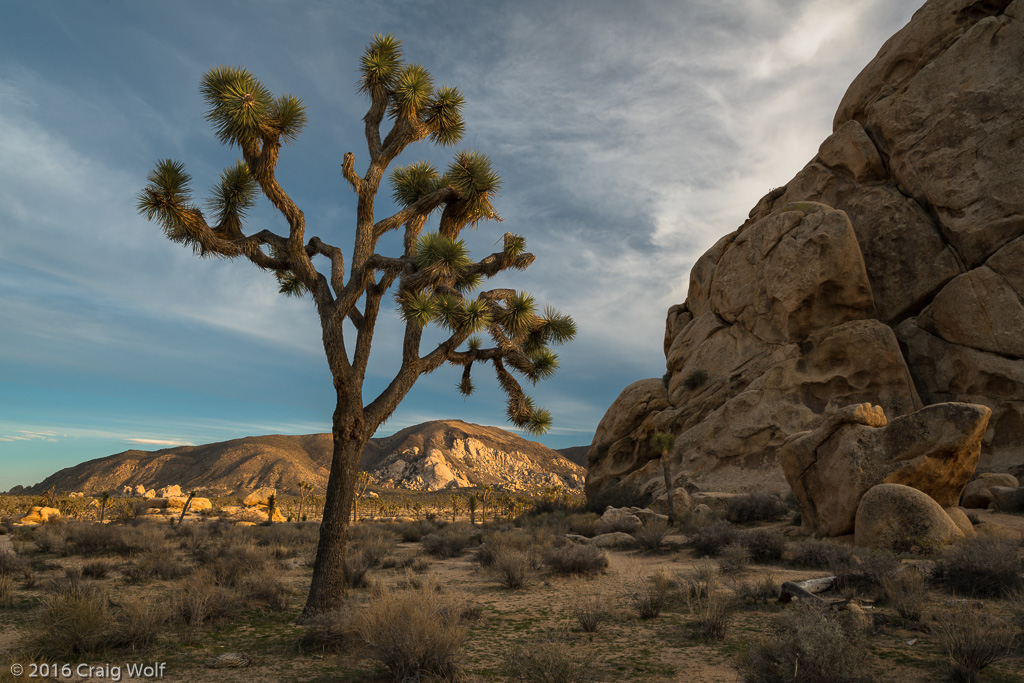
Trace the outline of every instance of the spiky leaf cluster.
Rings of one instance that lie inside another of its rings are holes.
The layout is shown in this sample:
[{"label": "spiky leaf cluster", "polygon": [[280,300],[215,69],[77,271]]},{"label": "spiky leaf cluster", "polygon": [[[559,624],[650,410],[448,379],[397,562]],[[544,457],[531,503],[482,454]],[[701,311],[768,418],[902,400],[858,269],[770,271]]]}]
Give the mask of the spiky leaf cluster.
[{"label": "spiky leaf cluster", "polygon": [[462,117],[463,95],[453,86],[435,87],[433,79],[428,70],[418,64],[404,64],[401,42],[389,34],[377,34],[366,50],[361,60],[360,76],[360,90],[369,95],[374,102],[385,107],[392,118],[412,121],[421,128],[422,136],[428,136],[436,144],[450,146],[460,142],[464,133],[464,122]]},{"label": "spiky leaf cluster", "polygon": [[396,203],[402,206],[410,206],[425,196],[438,189],[441,185],[441,177],[434,166],[430,162],[422,161],[411,165],[395,167],[390,174],[390,179],[393,189],[392,197]]},{"label": "spiky leaf cluster", "polygon": [[208,201],[208,208],[216,216],[219,223],[224,223],[232,219],[242,219],[249,208],[254,206],[259,195],[259,186],[252,177],[247,166],[243,161],[239,160],[235,165],[227,168],[221,173],[220,180],[212,189],[211,197]]},{"label": "spiky leaf cluster", "polygon": [[213,126],[215,134],[222,143],[250,149],[266,140],[294,141],[307,122],[305,108],[300,99],[290,95],[283,95],[275,98],[267,88],[247,70],[241,67],[222,66],[209,70],[202,78],[200,92],[208,106],[206,118]]}]

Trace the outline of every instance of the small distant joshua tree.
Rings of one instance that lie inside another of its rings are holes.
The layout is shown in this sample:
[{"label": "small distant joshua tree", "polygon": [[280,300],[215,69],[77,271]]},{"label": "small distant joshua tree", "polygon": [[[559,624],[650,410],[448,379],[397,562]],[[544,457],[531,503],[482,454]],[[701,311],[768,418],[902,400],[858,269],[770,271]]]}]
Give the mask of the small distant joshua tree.
[{"label": "small distant joshua tree", "polygon": [[179,526],[181,525],[193,499],[196,495],[197,491],[193,490],[189,492],[189,493],[182,510],[179,520]]},{"label": "small distant joshua tree", "polygon": [[267,499],[267,509],[268,517],[267,524],[273,524],[274,513],[276,509],[277,501],[276,494],[270,494]]},{"label": "small distant joshua tree", "polygon": [[[277,276],[282,294],[311,297],[321,322],[321,336],[336,395],[332,425],[333,453],[310,590],[300,623],[341,607],[345,590],[345,553],[361,455],[370,437],[397,408],[421,375],[433,372],[446,363],[463,369],[458,390],[468,396],[473,390],[472,367],[490,364],[506,397],[510,422],[532,433],[544,433],[552,423],[550,413],[536,406],[513,373],[533,382],[552,376],[559,365],[551,346],[572,340],[577,330],[572,319],[549,307],[539,312],[533,295],[505,287],[476,292],[483,282],[507,270],[526,270],[536,258],[526,251],[526,238],[507,231],[499,240],[501,249],[475,262],[460,235],[465,228],[500,219],[492,203],[501,181],[485,154],[466,149],[459,151],[443,173],[426,161],[387,169],[410,144],[428,139],[442,146],[456,145],[464,135],[463,96],[455,86],[436,86],[429,72],[419,64],[404,62],[400,41],[389,35],[376,35],[366,49],[360,63],[359,90],[371,100],[363,120],[368,152],[363,176],[357,174],[355,154],[345,153],[340,172],[356,196],[355,222],[338,233],[355,239],[350,256],[317,236],[307,237],[305,215],[275,176],[281,147],[296,140],[308,121],[304,104],[295,95],[275,95],[244,67],[216,67],[202,76],[200,91],[208,107],[206,116],[221,143],[238,148],[243,158],[223,171],[204,212],[192,198],[191,179],[181,161],[159,160],[138,197],[138,212],[161,226],[168,239],[191,247],[197,255],[245,259]],[[365,381],[381,304],[390,293],[404,322],[399,370],[377,395],[364,402]],[[288,226],[283,235],[268,229],[247,232],[246,215],[262,193]],[[376,195],[387,177],[398,212],[380,220],[375,215]],[[402,233],[400,252],[390,257],[377,252],[379,243],[396,230]],[[440,342],[421,353],[424,328],[431,323],[443,329]],[[428,218],[438,213],[437,230],[424,231]],[[330,267],[318,272],[316,259],[324,259]],[[381,126],[387,120],[390,129],[382,135]]]},{"label": "small distant joshua tree", "polygon": [[452,522],[456,522],[457,515],[465,506],[465,501],[462,495],[457,493],[452,493],[449,497],[449,502],[452,512]]},{"label": "small distant joshua tree", "polygon": [[305,502],[308,495],[313,489],[313,485],[304,480],[298,483],[300,499],[298,509],[298,518],[301,522],[306,520],[304,513]]},{"label": "small distant joshua tree", "polygon": [[671,475],[671,466],[669,460],[669,456],[674,447],[676,438],[673,434],[666,432],[657,432],[652,435],[651,440],[652,446],[660,453],[661,457],[662,470],[667,494],[667,513],[669,524],[673,525],[675,522],[674,499],[674,488]]},{"label": "small distant joshua tree", "polygon": [[481,522],[486,524],[486,513],[489,499],[494,490],[493,485],[484,485],[478,495],[481,505]]},{"label": "small distant joshua tree", "polygon": [[364,496],[371,479],[369,472],[361,471],[357,474],[354,492],[354,498],[352,508],[352,524],[358,523],[358,506],[359,502]]},{"label": "small distant joshua tree", "polygon": [[476,525],[476,512],[478,505],[478,499],[476,494],[471,494],[468,498],[467,503],[470,516],[470,521],[471,525]]},{"label": "small distant joshua tree", "polygon": [[105,491],[100,494],[101,510],[100,523],[104,523],[105,513],[105,509],[107,505],[110,498],[109,492]]}]

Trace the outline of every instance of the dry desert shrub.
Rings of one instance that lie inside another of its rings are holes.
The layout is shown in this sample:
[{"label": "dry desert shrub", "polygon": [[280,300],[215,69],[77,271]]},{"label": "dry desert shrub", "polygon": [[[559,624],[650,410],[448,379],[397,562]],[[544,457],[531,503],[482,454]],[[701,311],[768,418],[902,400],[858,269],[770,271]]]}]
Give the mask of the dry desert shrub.
[{"label": "dry desert shrub", "polygon": [[520,550],[520,549],[506,547],[500,549],[493,554],[493,562],[492,567],[498,578],[500,583],[507,588],[514,590],[525,588],[528,584],[536,567],[539,563],[537,554],[531,549]]},{"label": "dry desert shrub", "polygon": [[30,639],[33,650],[46,657],[65,659],[102,653],[116,645],[117,641],[114,631],[114,620],[109,605],[109,599],[106,592],[80,581],[64,580],[51,583],[36,616]]},{"label": "dry desert shrub", "polygon": [[14,588],[14,578],[9,574],[4,574],[0,573],[0,608],[8,608],[13,607],[15,601],[14,598],[15,593]]},{"label": "dry desert shrub", "polygon": [[128,597],[119,602],[115,615],[115,623],[113,638],[119,646],[128,647],[134,650],[152,645],[163,630],[163,626],[169,616],[163,603],[153,599],[140,597]]},{"label": "dry desert shrub", "polygon": [[236,589],[237,593],[247,605],[273,611],[283,611],[288,609],[291,595],[291,591],[278,576],[268,569],[262,572],[252,573],[244,577]]},{"label": "dry desert shrub", "polygon": [[937,614],[932,630],[941,648],[948,656],[951,664],[951,673],[953,680],[971,683],[977,680],[978,673],[991,664],[1009,655],[1015,643],[1015,635],[1012,628],[1007,622],[988,613],[982,608],[968,606],[964,609]]},{"label": "dry desert shrub", "polygon": [[67,546],[66,537],[66,525],[58,525],[48,524],[36,531],[32,539],[35,545],[37,552],[45,554],[60,554],[64,552]]},{"label": "dry desert shrub", "polygon": [[1010,592],[1006,597],[1010,609],[1011,619],[1022,636],[1024,636],[1024,586],[1022,586]]},{"label": "dry desert shrub", "polygon": [[219,622],[235,614],[239,608],[238,599],[233,590],[218,584],[213,571],[204,568],[191,577],[188,590],[175,593],[171,606],[171,620],[178,628],[180,639],[183,644],[190,644],[194,643],[202,626],[207,623]]},{"label": "dry desert shrub", "polygon": [[640,547],[650,552],[657,552],[661,550],[663,545],[664,539],[670,528],[667,521],[659,519],[653,519],[632,534],[637,541]]},{"label": "dry desert shrub", "polygon": [[432,522],[425,520],[421,520],[404,524],[397,528],[402,542],[420,542],[423,536],[433,533],[437,530],[437,526]]},{"label": "dry desert shrub", "polygon": [[481,567],[486,568],[493,566],[497,556],[506,551],[527,551],[533,548],[535,544],[534,538],[523,529],[513,529],[508,531],[493,532],[483,537],[483,543],[475,550],[475,558]]},{"label": "dry desert shrub", "polygon": [[343,571],[345,586],[349,588],[368,588],[371,584],[367,573],[375,566],[372,554],[351,546],[345,549],[345,559]]},{"label": "dry desert shrub", "polygon": [[1022,585],[1024,578],[1024,566],[1019,549],[1014,542],[979,536],[949,547],[935,561],[932,578],[943,585],[951,593],[982,597],[998,597],[1009,593]]},{"label": "dry desert shrub", "polygon": [[136,555],[133,559],[120,565],[118,569],[124,578],[130,583],[140,583],[151,579],[170,580],[180,579],[190,574],[195,570],[192,565],[177,560],[171,553],[147,552]]},{"label": "dry desert shrub", "polygon": [[780,561],[786,549],[786,538],[780,531],[773,529],[755,529],[744,533],[740,537],[740,541],[749,552],[751,561],[758,563],[766,563]]},{"label": "dry desert shrub", "polygon": [[632,609],[640,619],[650,619],[657,618],[668,604],[672,596],[675,584],[672,578],[663,569],[652,574],[635,578],[627,583],[627,602]]},{"label": "dry desert shrub", "polygon": [[82,577],[94,579],[101,579],[107,577],[110,572],[114,569],[114,562],[106,557],[89,561],[84,563],[81,568]]},{"label": "dry desert shrub", "polygon": [[791,564],[797,566],[835,571],[850,564],[853,557],[853,551],[850,546],[844,545],[825,539],[807,539],[796,543],[791,546]]},{"label": "dry desert shrub", "polygon": [[766,604],[776,601],[780,594],[780,584],[776,576],[770,572],[756,579],[737,580],[729,584],[737,598],[741,601],[755,604]]},{"label": "dry desert shrub", "polygon": [[567,519],[570,533],[584,536],[590,538],[597,535],[597,524],[601,516],[593,512],[571,514]]},{"label": "dry desert shrub", "polygon": [[591,633],[597,632],[602,624],[610,615],[607,605],[607,598],[601,594],[597,594],[578,592],[573,602],[573,615],[584,632]]},{"label": "dry desert shrub", "polygon": [[927,583],[921,571],[915,567],[906,567],[902,571],[881,577],[880,581],[881,595],[886,603],[892,606],[902,618],[919,622],[923,614],[927,596]]},{"label": "dry desert shrub", "polygon": [[313,618],[306,626],[303,633],[297,641],[296,646],[300,653],[311,652],[350,652],[363,644],[356,625],[357,619],[354,612],[349,608],[321,614]]},{"label": "dry desert shrub", "polygon": [[742,572],[748,568],[751,560],[751,555],[747,548],[740,542],[735,542],[724,547],[719,555],[719,567],[722,573],[727,574],[736,574]]},{"label": "dry desert shrub", "polygon": [[459,556],[468,547],[480,542],[480,534],[467,524],[449,524],[438,531],[423,536],[420,542],[425,552],[440,558],[447,558]]},{"label": "dry desert shrub", "polygon": [[776,521],[784,516],[789,512],[789,508],[784,501],[774,494],[761,492],[754,492],[730,498],[726,503],[726,509],[725,513],[728,520],[735,523],[747,523],[757,521]]},{"label": "dry desert shrub", "polygon": [[590,575],[604,571],[608,565],[608,558],[604,551],[597,547],[587,544],[570,544],[560,547],[547,549],[543,557],[544,563],[554,574],[565,575]]},{"label": "dry desert shrub", "polygon": [[699,556],[717,556],[728,546],[738,542],[740,537],[739,530],[727,521],[719,520],[695,530],[691,536],[689,542],[691,546]]},{"label": "dry desert shrub", "polygon": [[13,576],[23,574],[29,563],[22,557],[12,552],[8,552],[0,551],[0,576]]},{"label": "dry desert shrub", "polygon": [[807,603],[801,603],[776,620],[770,636],[746,647],[734,664],[746,683],[775,683],[779,681],[791,681],[795,683],[827,683],[871,680],[866,664],[866,633],[850,614]]},{"label": "dry desert shrub", "polygon": [[570,646],[565,636],[556,633],[539,637],[513,646],[505,655],[503,669],[507,679],[524,683],[584,683],[595,680],[594,672],[595,664],[593,658],[583,653],[575,652]]},{"label": "dry desert shrub", "polygon": [[425,673],[447,680],[460,679],[462,672],[461,658],[467,630],[460,617],[461,612],[448,596],[426,586],[420,591],[401,590],[379,593],[373,596],[356,620],[356,628],[365,644],[367,655],[382,663],[395,681],[420,680]]},{"label": "dry desert shrub", "polygon": [[66,536],[66,540],[70,550],[77,554],[90,555],[118,552],[118,548],[122,545],[121,540],[124,534],[124,527],[117,525],[93,524],[87,523],[68,524]]}]

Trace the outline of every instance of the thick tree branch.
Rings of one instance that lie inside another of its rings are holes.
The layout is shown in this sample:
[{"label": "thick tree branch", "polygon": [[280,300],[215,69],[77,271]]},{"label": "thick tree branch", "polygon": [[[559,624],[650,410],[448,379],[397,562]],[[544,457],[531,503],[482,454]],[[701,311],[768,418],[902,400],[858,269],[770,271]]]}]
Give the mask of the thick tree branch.
[{"label": "thick tree branch", "polygon": [[425,218],[440,205],[453,200],[458,196],[455,190],[449,187],[442,187],[424,196],[413,204],[393,215],[374,224],[374,240],[378,239],[387,232],[397,228],[416,218],[421,217]]},{"label": "thick tree branch", "polygon": [[342,167],[342,175],[350,184],[357,195],[361,192],[362,180],[356,173],[354,167],[354,153],[348,152],[344,155]]}]

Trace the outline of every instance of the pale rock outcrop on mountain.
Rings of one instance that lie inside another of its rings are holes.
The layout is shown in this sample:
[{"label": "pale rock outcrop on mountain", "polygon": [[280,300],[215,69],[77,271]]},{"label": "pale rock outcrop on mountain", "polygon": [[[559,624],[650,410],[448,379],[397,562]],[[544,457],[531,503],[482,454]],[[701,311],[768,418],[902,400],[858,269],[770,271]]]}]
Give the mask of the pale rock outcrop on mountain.
[{"label": "pale rock outcrop on mountain", "polygon": [[667,371],[663,379],[640,380],[626,388],[605,414],[588,453],[587,491],[592,494],[622,485],[661,494],[659,455],[649,444],[654,431],[670,431],[678,437],[671,456],[674,475],[702,488],[786,487],[778,460],[779,447],[792,435],[818,427],[833,410],[865,401],[880,406],[891,420],[932,404],[958,402],[985,405],[993,411],[981,444],[979,470],[1007,471],[1024,462],[1024,197],[1024,81],[1020,76],[1024,55],[1024,0],[929,0],[851,84],[838,109],[831,134],[815,156],[791,181],[762,197],[742,226],[716,243],[692,266],[687,301],[668,310],[664,343]]},{"label": "pale rock outcrop on mountain", "polygon": [[459,487],[491,485],[511,490],[524,490],[555,486],[573,489],[582,488],[584,470],[552,450],[499,428],[471,424],[455,420],[445,420],[403,429],[392,436],[377,439],[373,452],[367,449],[360,467],[369,473],[378,484],[418,490],[434,490]]},{"label": "pale rock outcrop on mountain", "polygon": [[983,436],[991,410],[984,406],[958,403],[945,403],[929,406],[919,411],[888,421],[880,407],[863,404],[843,408],[830,415],[819,428],[792,436],[780,451],[781,465],[800,507],[802,524],[805,530],[818,536],[837,536],[853,532],[859,504],[868,490],[882,483],[901,484],[923,492],[942,507],[955,506],[976,467]]}]

